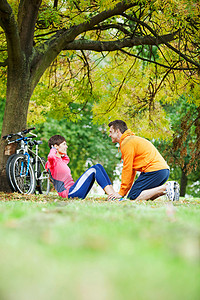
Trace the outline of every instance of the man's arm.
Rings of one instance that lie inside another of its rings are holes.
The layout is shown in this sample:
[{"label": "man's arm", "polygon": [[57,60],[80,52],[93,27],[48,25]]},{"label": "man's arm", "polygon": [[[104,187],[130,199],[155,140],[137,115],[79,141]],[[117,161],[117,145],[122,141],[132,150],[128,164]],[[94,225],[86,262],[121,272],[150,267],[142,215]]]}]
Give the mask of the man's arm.
[{"label": "man's arm", "polygon": [[123,161],[123,166],[121,178],[121,185],[120,189],[119,194],[123,196],[127,194],[127,193],[130,189],[132,185],[136,175],[136,171],[134,170],[133,169],[133,163],[135,155],[134,148],[134,147],[130,140],[123,144],[121,149]]},{"label": "man's arm", "polygon": [[131,171],[130,175],[131,174],[130,178],[126,177],[128,176],[123,176],[123,173],[121,179],[121,184],[119,194],[123,196],[127,194],[131,187],[134,181],[136,175],[136,171],[132,170]]}]

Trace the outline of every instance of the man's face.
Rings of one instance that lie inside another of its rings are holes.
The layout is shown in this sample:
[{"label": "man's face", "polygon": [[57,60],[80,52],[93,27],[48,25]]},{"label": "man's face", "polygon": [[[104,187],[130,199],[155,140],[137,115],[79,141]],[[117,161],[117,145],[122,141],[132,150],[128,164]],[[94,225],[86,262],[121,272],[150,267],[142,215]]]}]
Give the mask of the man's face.
[{"label": "man's face", "polygon": [[118,128],[116,131],[115,131],[113,127],[114,126],[111,126],[109,131],[110,133],[109,132],[109,137],[111,137],[113,143],[119,143],[120,139],[120,132]]}]

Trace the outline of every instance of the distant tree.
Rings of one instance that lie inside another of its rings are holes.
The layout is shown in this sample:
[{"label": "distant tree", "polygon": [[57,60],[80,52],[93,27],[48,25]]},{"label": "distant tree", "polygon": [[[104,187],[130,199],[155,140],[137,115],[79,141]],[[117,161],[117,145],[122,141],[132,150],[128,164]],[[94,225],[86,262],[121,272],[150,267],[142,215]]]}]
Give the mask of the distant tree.
[{"label": "distant tree", "polygon": [[171,126],[174,133],[171,141],[165,141],[155,142],[156,145],[162,152],[171,168],[171,179],[178,180],[180,184],[180,195],[184,197],[186,192],[188,189],[188,194],[192,192],[193,196],[200,196],[200,191],[197,189],[192,191],[188,186],[188,182],[192,187],[196,182],[200,182],[200,113],[200,107],[197,107],[194,103],[190,103],[186,101],[189,95],[183,96],[173,105],[167,105],[166,110],[168,111],[168,115],[171,121]]}]

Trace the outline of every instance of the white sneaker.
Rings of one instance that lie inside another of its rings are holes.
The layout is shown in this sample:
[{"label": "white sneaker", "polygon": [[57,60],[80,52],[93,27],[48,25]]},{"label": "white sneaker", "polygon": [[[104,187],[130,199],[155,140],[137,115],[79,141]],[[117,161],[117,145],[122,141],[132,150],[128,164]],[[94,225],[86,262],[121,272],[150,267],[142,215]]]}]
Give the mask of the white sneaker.
[{"label": "white sneaker", "polygon": [[179,183],[175,181],[174,184],[174,193],[175,191],[174,196],[174,201],[179,201],[180,192],[180,188]]},{"label": "white sneaker", "polygon": [[174,181],[168,181],[167,184],[167,188],[166,189],[167,193],[166,193],[169,200],[172,201],[174,200]]},{"label": "white sneaker", "polygon": [[179,190],[180,190],[178,182],[174,181],[168,181],[167,184],[167,193],[166,193],[169,200],[172,201],[178,201],[179,199]]}]

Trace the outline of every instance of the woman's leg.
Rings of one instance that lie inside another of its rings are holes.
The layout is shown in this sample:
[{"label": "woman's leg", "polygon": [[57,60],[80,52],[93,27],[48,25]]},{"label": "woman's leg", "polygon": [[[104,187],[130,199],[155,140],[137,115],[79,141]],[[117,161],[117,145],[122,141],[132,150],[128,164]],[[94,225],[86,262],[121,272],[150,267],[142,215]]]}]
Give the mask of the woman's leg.
[{"label": "woman's leg", "polygon": [[99,168],[103,174],[109,185],[111,185],[111,182],[109,177],[103,166],[101,164],[97,164],[93,167]]},{"label": "woman's leg", "polygon": [[97,164],[88,169],[75,183],[70,189],[69,192],[68,197],[74,198],[76,197],[84,199],[92,187],[93,184],[95,180],[95,178],[97,182],[107,194],[110,194],[114,192],[114,190],[111,184],[111,182],[106,172],[103,167],[99,164]]},{"label": "woman's leg", "polygon": [[68,198],[79,198],[83,199],[85,198],[92,187],[94,183],[95,179],[95,175],[96,171],[94,168],[91,168],[89,169],[81,175],[81,177],[76,181],[72,187],[70,187],[68,195]]},{"label": "woman's leg", "polygon": [[102,188],[103,190],[107,185],[111,185],[111,183],[110,179],[107,174],[105,170],[101,164],[97,164],[92,167],[96,169],[96,173],[95,177],[97,182]]},{"label": "woman's leg", "polygon": [[109,177],[105,170],[101,164],[97,164],[93,166],[97,171],[96,174],[96,180],[98,183],[102,188],[105,192],[105,193],[109,195],[113,193],[115,193],[115,192],[112,185]]}]

